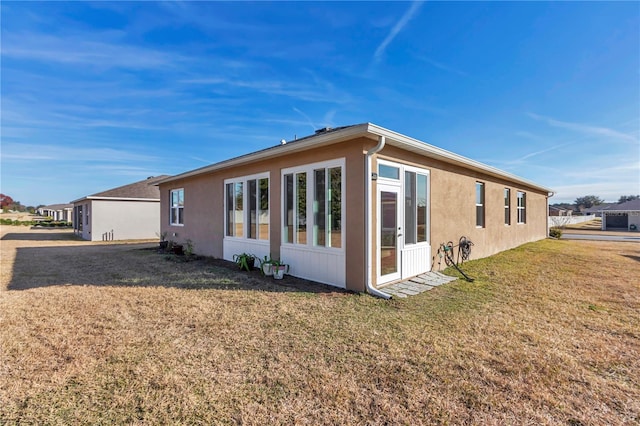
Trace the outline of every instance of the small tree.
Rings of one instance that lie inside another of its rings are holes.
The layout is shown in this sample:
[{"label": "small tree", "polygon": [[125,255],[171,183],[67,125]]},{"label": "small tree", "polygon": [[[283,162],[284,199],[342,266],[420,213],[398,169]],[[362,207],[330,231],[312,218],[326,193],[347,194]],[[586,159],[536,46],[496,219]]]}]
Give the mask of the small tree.
[{"label": "small tree", "polygon": [[597,196],[593,195],[586,195],[588,196],[578,197],[575,201],[576,205],[579,210],[586,209],[601,204],[605,201]]},{"label": "small tree", "polygon": [[626,196],[624,195],[619,198],[618,203],[619,204],[629,201],[640,199],[640,195],[628,195]]},{"label": "small tree", "polygon": [[4,194],[0,194],[0,208],[5,209],[7,209],[14,205],[14,200],[9,196]]}]

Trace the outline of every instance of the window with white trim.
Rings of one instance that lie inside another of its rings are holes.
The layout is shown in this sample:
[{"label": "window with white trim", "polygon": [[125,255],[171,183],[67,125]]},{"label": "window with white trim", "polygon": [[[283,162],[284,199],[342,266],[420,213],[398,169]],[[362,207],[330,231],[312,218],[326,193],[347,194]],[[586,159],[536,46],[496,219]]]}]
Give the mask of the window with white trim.
[{"label": "window with white trim", "polygon": [[329,248],[343,248],[343,175],[344,159],[327,162],[319,163],[283,170],[283,206],[285,214],[283,216],[283,243]]},{"label": "window with white trim", "polygon": [[517,223],[520,224],[525,224],[526,222],[526,193],[524,192],[518,191],[517,194]]},{"label": "window with white trim", "polygon": [[405,240],[405,244],[414,244],[427,241],[427,224],[428,214],[427,210],[428,190],[428,175],[413,171],[405,171],[405,179],[404,183],[405,197],[405,204],[404,208],[405,218],[405,227],[404,232]]},{"label": "window with white trim", "polygon": [[183,213],[184,207],[184,188],[176,189],[170,191],[170,225],[183,225],[184,223]]},{"label": "window with white trim", "polygon": [[510,202],[510,189],[505,187],[504,192],[504,221],[505,225],[510,225],[511,223]]},{"label": "window with white trim", "polygon": [[485,227],[485,192],[484,183],[480,182],[476,182],[476,227],[483,228]]},{"label": "window with white trim", "polygon": [[225,180],[225,236],[258,240],[269,240],[269,173],[261,174]]}]

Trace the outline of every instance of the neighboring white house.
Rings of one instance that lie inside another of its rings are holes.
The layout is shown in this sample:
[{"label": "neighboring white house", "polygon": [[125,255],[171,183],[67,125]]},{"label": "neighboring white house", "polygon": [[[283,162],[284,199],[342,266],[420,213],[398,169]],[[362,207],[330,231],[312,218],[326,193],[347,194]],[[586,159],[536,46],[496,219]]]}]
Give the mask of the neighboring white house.
[{"label": "neighboring white house", "polygon": [[73,219],[74,232],[87,241],[143,239],[155,238],[160,229],[160,197],[159,188],[155,184],[159,181],[168,177],[167,175],[161,175],[91,195],[72,201],[73,207]]},{"label": "neighboring white house", "polygon": [[41,216],[50,217],[55,221],[73,222],[73,204],[54,204],[38,208],[38,212]]},{"label": "neighboring white house", "polygon": [[609,206],[607,208],[600,211],[602,218],[602,230],[613,229],[624,229],[634,231],[640,230],[640,198],[622,203]]}]

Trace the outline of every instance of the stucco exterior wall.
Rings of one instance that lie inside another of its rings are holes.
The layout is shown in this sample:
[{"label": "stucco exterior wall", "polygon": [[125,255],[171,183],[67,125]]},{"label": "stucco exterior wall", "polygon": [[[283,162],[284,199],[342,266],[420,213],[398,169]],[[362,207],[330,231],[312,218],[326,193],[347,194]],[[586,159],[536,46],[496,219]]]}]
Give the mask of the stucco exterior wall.
[{"label": "stucco exterior wall", "polygon": [[[189,238],[194,244],[194,252],[203,255],[223,258],[224,220],[224,180],[269,172],[270,186],[269,197],[270,223],[270,254],[275,259],[280,258],[281,235],[281,213],[283,203],[281,197],[281,170],[286,168],[341,158],[345,158],[345,184],[343,200],[346,204],[344,229],[346,233],[345,244],[346,255],[350,265],[346,272],[347,288],[363,291],[364,259],[364,158],[362,154],[363,144],[368,143],[367,139],[357,139],[346,143],[336,144],[229,169],[183,179],[160,185],[161,198],[160,217],[162,230],[167,232],[167,239],[183,243]],[[182,226],[170,225],[170,211],[169,198],[170,190],[184,188],[184,222]]]},{"label": "stucco exterior wall", "polygon": [[[433,255],[437,253],[440,243],[452,241],[456,244],[461,236],[465,236],[473,242],[471,259],[482,258],[525,243],[547,238],[547,194],[512,182],[404,151],[394,147],[386,147],[375,158],[398,162],[429,170],[430,180],[429,214],[430,222],[430,241]],[[476,182],[482,182],[485,186],[485,228],[476,228],[476,207],[475,200]],[[526,223],[517,225],[516,191],[526,192]],[[504,188],[511,188],[511,225],[505,225],[504,215]],[[372,196],[377,203],[375,184]],[[374,270],[378,270],[374,256]],[[377,220],[374,209],[374,225]],[[438,267],[436,258],[434,268]],[[377,161],[373,161],[376,170]]]},{"label": "stucco exterior wall", "polygon": [[[195,253],[223,258],[224,222],[224,180],[268,172],[270,181],[269,201],[270,219],[270,251],[273,258],[280,258],[281,238],[282,185],[281,169],[341,158],[345,158],[345,183],[343,198],[345,205],[344,229],[346,233],[345,250],[347,261],[346,288],[356,291],[365,291],[366,244],[364,227],[366,211],[365,200],[366,180],[364,175],[367,150],[376,145],[376,140],[359,138],[257,162],[247,165],[237,166],[161,184],[160,222],[162,231],[167,231],[167,239],[183,243],[188,239],[193,241]],[[529,242],[545,238],[547,234],[547,194],[525,186],[408,152],[392,146],[386,146],[374,159],[371,172],[375,172],[377,158],[427,169],[429,173],[429,238],[431,253],[435,254],[441,242],[456,241],[463,235],[473,240],[472,260]],[[184,188],[184,225],[178,226],[169,224],[169,195],[171,190]],[[475,185],[477,181],[485,183],[485,228],[477,228],[475,221]],[[516,191],[524,191],[527,195],[526,213],[528,218],[525,224],[517,224]],[[511,188],[511,226],[504,225],[504,188]],[[372,184],[372,229],[376,231],[376,181]],[[372,261],[373,265],[372,278],[375,286],[377,270],[376,237],[373,233]]]},{"label": "stucco exterior wall", "polygon": [[160,229],[160,214],[158,201],[123,201],[91,200],[89,208],[89,226],[85,225],[83,229],[83,238],[93,241],[102,241],[104,233],[113,233],[113,240],[144,239],[155,239]]}]

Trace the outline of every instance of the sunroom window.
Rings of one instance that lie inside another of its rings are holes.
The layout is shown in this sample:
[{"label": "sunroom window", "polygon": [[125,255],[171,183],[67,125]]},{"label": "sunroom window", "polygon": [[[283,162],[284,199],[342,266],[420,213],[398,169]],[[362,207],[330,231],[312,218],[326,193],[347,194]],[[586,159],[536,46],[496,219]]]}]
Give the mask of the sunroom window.
[{"label": "sunroom window", "polygon": [[405,244],[414,244],[427,241],[427,201],[428,197],[427,190],[427,176],[422,174],[411,171],[405,171],[405,180],[404,184],[405,194]]},{"label": "sunroom window", "polygon": [[225,181],[225,203],[226,218],[225,236],[230,237],[264,240],[269,240],[269,177],[251,176],[233,179]]},{"label": "sunroom window", "polygon": [[334,167],[334,163],[322,163],[314,165],[302,166],[283,175],[284,208],[285,212],[283,219],[283,242],[316,247],[323,247],[342,248],[342,167],[341,162],[339,166]]}]

